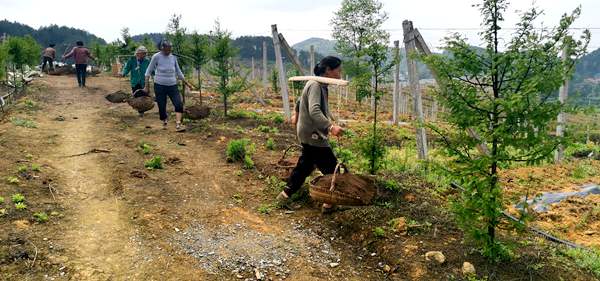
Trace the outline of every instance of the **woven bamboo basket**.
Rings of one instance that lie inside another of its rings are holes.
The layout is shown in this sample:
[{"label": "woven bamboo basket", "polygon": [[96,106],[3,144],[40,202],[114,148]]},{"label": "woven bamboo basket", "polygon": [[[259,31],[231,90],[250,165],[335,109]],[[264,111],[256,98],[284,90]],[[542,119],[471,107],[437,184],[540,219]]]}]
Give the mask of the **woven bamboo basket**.
[{"label": "woven bamboo basket", "polygon": [[287,159],[288,153],[295,149],[296,150],[298,150],[302,148],[301,146],[296,144],[293,144],[289,146],[284,150],[283,154],[276,164],[278,168],[286,169],[290,169],[295,167],[297,163],[291,161]]}]

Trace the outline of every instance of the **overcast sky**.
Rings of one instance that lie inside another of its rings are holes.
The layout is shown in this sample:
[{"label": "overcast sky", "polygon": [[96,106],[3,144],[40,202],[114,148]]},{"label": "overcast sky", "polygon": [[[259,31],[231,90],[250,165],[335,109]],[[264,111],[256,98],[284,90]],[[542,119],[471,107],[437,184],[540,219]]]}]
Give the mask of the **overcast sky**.
[{"label": "overcast sky", "polygon": [[[235,37],[243,35],[261,35],[270,36],[270,24],[278,24],[280,30],[291,44],[313,37],[331,38],[331,27],[329,23],[334,11],[339,8],[341,0],[320,0],[316,1],[292,0],[232,0],[188,1],[177,0],[159,1],[150,0],[144,1],[101,0],[95,1],[77,1],[55,0],[48,1],[20,0],[0,0],[0,18],[27,24],[36,28],[42,26],[52,24],[64,25],[84,29],[109,41],[116,39],[123,27],[129,27],[132,35],[148,32],[165,32],[169,17],[174,13],[182,15],[182,24],[190,31],[196,30],[202,33],[209,31],[212,27],[215,19],[219,18],[224,27],[232,31]],[[478,28],[480,23],[479,12],[470,6],[481,1],[471,0],[421,0],[415,1],[393,0],[382,0],[385,9],[389,14],[389,19],[384,26],[391,32],[391,40],[398,40],[402,38],[402,21],[406,19],[412,20],[430,46],[435,48],[440,45],[440,39],[447,35],[450,29]],[[537,0],[536,4],[546,12],[542,23],[547,26],[556,24],[563,13],[571,11],[579,5],[583,8],[582,16],[573,26],[582,27],[600,28],[600,0]],[[532,0],[513,0],[510,11],[506,16],[509,28],[516,19],[512,11],[521,10],[531,6]],[[592,30],[592,49],[600,48],[600,29]],[[476,30],[458,30],[471,39],[474,44],[478,43]]]}]

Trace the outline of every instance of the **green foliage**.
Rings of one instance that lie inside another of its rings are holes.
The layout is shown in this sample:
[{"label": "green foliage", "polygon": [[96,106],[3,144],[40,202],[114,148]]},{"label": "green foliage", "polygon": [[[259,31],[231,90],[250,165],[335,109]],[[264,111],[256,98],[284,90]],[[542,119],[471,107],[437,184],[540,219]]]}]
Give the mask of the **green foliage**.
[{"label": "green foliage", "polygon": [[[175,54],[185,54],[185,50],[187,49],[186,28],[182,27],[180,22],[181,22],[182,15],[173,14],[170,19],[168,24],[167,31],[166,35],[168,40],[170,40],[172,44],[172,49]],[[179,62],[182,67],[186,65],[186,62],[182,60]]]},{"label": "green foliage", "polygon": [[0,204],[3,204],[5,200],[4,197],[0,196]]},{"label": "green foliage", "polygon": [[34,213],[33,216],[36,222],[37,221],[39,223],[44,223],[48,221],[49,219],[48,215],[44,212],[37,212],[39,213]]},{"label": "green foliage", "polygon": [[[441,138],[446,147],[447,154],[454,160],[450,167],[455,177],[459,178],[465,190],[457,197],[453,206],[458,223],[480,247],[483,255],[494,260],[510,256],[510,251],[496,240],[496,229],[500,222],[502,206],[502,189],[500,185],[498,172],[500,167],[505,167],[515,162],[535,164],[551,157],[555,149],[563,140],[550,135],[550,123],[555,120],[562,107],[553,97],[564,79],[569,79],[572,70],[572,59],[577,59],[583,54],[589,41],[589,32],[585,32],[580,42],[575,40],[569,34],[569,27],[580,14],[580,9],[576,9],[572,14],[563,16],[558,27],[553,29],[536,30],[534,21],[542,12],[534,8],[523,13],[511,38],[499,38],[499,33],[508,4],[506,0],[487,0],[476,6],[481,10],[483,30],[480,34],[486,49],[474,49],[460,34],[446,38],[444,50],[452,56],[433,55],[421,57],[441,81],[436,97],[448,111],[445,120],[451,124],[450,129],[443,129],[430,126]],[[570,60],[562,61],[560,54],[564,48],[569,52]],[[487,154],[481,156],[477,149],[479,144],[486,145]],[[467,134],[471,129],[477,134]]]},{"label": "green foliage", "polygon": [[28,171],[28,167],[25,165],[20,165],[19,167],[18,165],[17,172],[19,173],[23,173]]},{"label": "green foliage", "polygon": [[265,179],[266,185],[267,190],[273,193],[278,193],[282,191],[286,186],[286,182],[282,180],[275,176],[270,176]]},{"label": "green foliage", "polygon": [[373,235],[377,238],[384,238],[386,236],[386,232],[384,228],[380,227],[375,227],[373,230]]},{"label": "green foliage", "polygon": [[596,277],[600,278],[600,252],[592,250],[578,249],[568,249],[564,254],[569,257],[573,259],[578,266],[587,270],[593,273]]},{"label": "green foliage", "polygon": [[155,156],[149,160],[148,159],[145,163],[145,167],[150,170],[157,169],[163,169],[163,160],[161,156]]},{"label": "green foliage", "polygon": [[362,169],[372,174],[376,174],[381,168],[384,162],[384,158],[387,152],[384,136],[381,132],[376,132],[375,136],[372,131],[369,131],[366,137],[360,138],[356,141],[356,147],[362,157],[365,161],[360,162]]},{"label": "green foliage", "polygon": [[18,202],[20,203],[15,203],[15,205],[14,205],[16,210],[23,210],[27,209],[27,205],[23,202]]},{"label": "green foliage", "polygon": [[232,162],[242,162],[247,169],[253,168],[254,164],[251,157],[255,150],[254,144],[248,139],[236,139],[238,140],[233,140],[229,142],[227,146],[226,153],[227,161]]},{"label": "green foliage", "polygon": [[272,204],[261,204],[257,209],[259,213],[264,214],[270,214],[273,210],[276,207]]},{"label": "green foliage", "polygon": [[588,161],[581,161],[573,170],[571,173],[571,177],[572,177],[576,179],[582,179],[590,177],[597,175],[597,171],[595,167]]},{"label": "green foliage", "polygon": [[11,184],[15,184],[15,185],[20,183],[19,179],[17,177],[13,176],[9,176],[6,178],[7,182],[7,183]]},{"label": "green foliage", "polygon": [[259,125],[257,128],[257,130],[263,133],[271,133],[275,134],[279,133],[279,130],[277,128],[263,125]]},{"label": "green foliage", "polygon": [[400,191],[401,187],[399,183],[396,181],[392,179],[387,179],[389,180],[384,180],[382,183],[382,185],[385,189],[396,192]]},{"label": "green foliage", "polygon": [[20,203],[25,201],[25,197],[22,194],[18,193],[17,194],[13,194],[11,197],[12,202],[15,203]]},{"label": "green foliage", "polygon": [[215,21],[214,31],[211,31],[211,41],[210,56],[212,60],[212,64],[208,72],[217,77],[218,81],[217,92],[221,94],[223,100],[224,110],[224,115],[227,116],[228,106],[228,97],[233,94],[245,90],[247,86],[246,78],[240,77],[239,73],[234,66],[232,61],[237,53],[237,49],[232,45],[231,34],[229,31],[222,29],[219,21]]},{"label": "green foliage", "polygon": [[142,141],[138,146],[138,150],[144,154],[144,155],[148,155],[148,154],[152,153],[152,149],[153,149],[152,145],[148,143]]},{"label": "green foliage", "polygon": [[271,150],[275,150],[275,143],[273,139],[271,138],[267,139],[267,140],[265,144],[266,149]]},{"label": "green foliage", "polygon": [[28,35],[23,37],[14,36],[9,38],[7,42],[3,44],[7,57],[7,61],[15,65],[17,69],[21,69],[22,70],[25,65],[31,66],[36,65],[39,61],[41,46],[30,36]]},{"label": "green foliage", "polygon": [[274,113],[276,114],[272,114],[270,118],[276,124],[282,124],[286,121],[285,120],[282,114]]},{"label": "green foliage", "polygon": [[17,117],[12,117],[10,120],[13,125],[21,127],[30,128],[37,128],[37,126],[35,122],[31,120],[26,119]]},{"label": "green foliage", "polygon": [[278,72],[274,67],[271,72],[271,74],[269,78],[271,84],[271,88],[272,92],[277,93],[280,91],[278,77]]},{"label": "green foliage", "polygon": [[36,163],[32,163],[31,166],[31,170],[35,172],[40,172],[41,170],[41,165]]}]

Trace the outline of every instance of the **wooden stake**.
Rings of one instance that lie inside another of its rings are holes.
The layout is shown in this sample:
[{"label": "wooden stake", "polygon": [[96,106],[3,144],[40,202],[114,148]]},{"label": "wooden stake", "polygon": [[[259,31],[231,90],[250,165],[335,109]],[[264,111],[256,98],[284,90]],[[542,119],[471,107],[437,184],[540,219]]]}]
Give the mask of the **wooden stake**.
[{"label": "wooden stake", "polygon": [[266,41],[263,41],[262,47],[263,55],[263,60],[262,65],[263,63],[262,70],[262,81],[264,89],[264,95],[266,96],[268,89],[268,79],[267,75],[268,71],[267,62],[267,45]]},{"label": "wooden stake", "polygon": [[285,68],[283,63],[281,50],[281,46],[279,34],[277,29],[277,25],[271,25],[274,46],[276,59],[276,64],[278,71],[279,82],[281,90],[282,97],[283,103],[283,109],[286,120],[290,120],[291,118],[290,101],[289,103],[288,86],[286,76]]},{"label": "wooden stake", "polygon": [[410,90],[413,96],[414,110],[416,117],[416,139],[418,154],[418,158],[421,160],[426,160],[428,152],[427,149],[427,144],[426,133],[423,125],[424,121],[424,117],[421,92],[420,93],[418,71],[415,60],[410,57],[412,54],[416,52],[416,39],[413,31],[414,31],[412,22],[405,20],[403,23],[404,40],[406,52],[406,58],[408,67]]},{"label": "wooden stake", "polygon": [[399,41],[397,40],[395,41],[394,42],[394,53],[396,57],[398,60],[395,66],[394,78],[393,99],[393,118],[392,120],[394,125],[398,123],[399,119],[399,109],[401,105],[400,102],[400,81],[399,77],[400,71],[400,63],[399,59],[400,55],[399,46]]},{"label": "wooden stake", "polygon": [[278,35],[281,46],[287,54],[289,58],[292,62],[295,67],[301,74],[302,75],[306,75],[304,69],[303,69],[299,60],[294,53],[293,49],[291,48],[285,39],[283,35],[284,34],[279,33],[279,35]]},{"label": "wooden stake", "polygon": [[311,75],[314,75],[313,72],[316,63],[315,62],[315,50],[314,45],[310,45],[310,66],[309,71]]},{"label": "wooden stake", "polygon": [[[564,137],[565,126],[566,122],[566,118],[565,113],[561,111],[558,116],[556,132],[556,136],[560,138],[560,137]],[[565,80],[559,91],[559,102],[563,105],[566,101],[568,96],[569,86],[569,81]],[[564,146],[560,144],[555,154],[555,163],[559,163],[563,160],[564,156]],[[565,61],[568,59],[568,53],[566,47],[562,52],[562,60]]]},{"label": "wooden stake", "polygon": [[255,62],[254,57],[252,57],[251,62],[251,77],[252,81],[255,81],[256,80],[255,71]]}]

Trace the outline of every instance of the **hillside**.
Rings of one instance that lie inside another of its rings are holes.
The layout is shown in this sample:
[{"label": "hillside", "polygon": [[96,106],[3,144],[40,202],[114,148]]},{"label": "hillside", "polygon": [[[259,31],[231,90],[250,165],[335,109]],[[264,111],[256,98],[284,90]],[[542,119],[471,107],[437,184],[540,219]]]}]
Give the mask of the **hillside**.
[{"label": "hillside", "polygon": [[308,39],[293,45],[292,47],[297,50],[302,50],[308,52],[310,51],[310,46],[313,45],[315,46],[315,51],[321,54],[328,55],[334,55],[339,56],[336,50],[335,52],[335,47],[336,41],[332,40],[329,40],[321,38],[310,38]]},{"label": "hillside", "polygon": [[60,54],[64,53],[65,47],[74,46],[75,41],[82,40],[87,46],[93,42],[97,42],[102,44],[106,44],[105,40],[94,35],[84,30],[64,26],[52,25],[40,27],[39,29],[35,29],[27,25],[16,22],[10,22],[7,20],[2,20],[0,23],[0,34],[6,34],[10,36],[20,36],[31,35],[41,46],[46,46],[50,43],[56,44],[57,52]]},{"label": "hillside", "polygon": [[597,49],[585,56],[577,63],[573,79],[571,83],[570,92],[571,99],[575,104],[582,105],[600,105],[600,49]]}]

